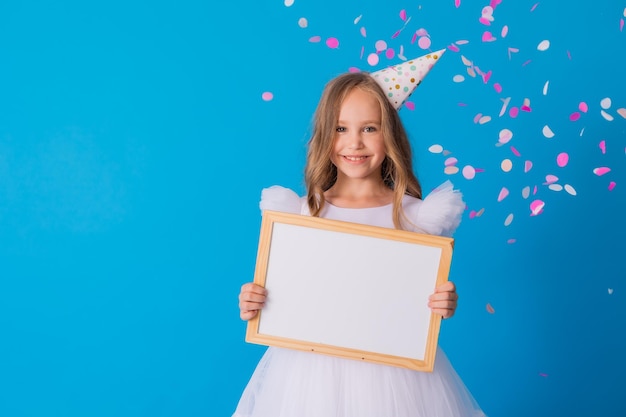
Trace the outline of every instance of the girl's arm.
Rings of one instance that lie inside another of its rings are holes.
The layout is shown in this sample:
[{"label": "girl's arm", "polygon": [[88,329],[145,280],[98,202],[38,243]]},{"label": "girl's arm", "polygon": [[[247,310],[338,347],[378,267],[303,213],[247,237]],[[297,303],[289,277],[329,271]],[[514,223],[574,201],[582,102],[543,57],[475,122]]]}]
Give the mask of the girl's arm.
[{"label": "girl's arm", "polygon": [[264,305],[266,299],[267,291],[265,288],[251,282],[243,285],[240,292],[239,297],[240,318],[243,320],[249,320],[256,316],[258,312]]}]

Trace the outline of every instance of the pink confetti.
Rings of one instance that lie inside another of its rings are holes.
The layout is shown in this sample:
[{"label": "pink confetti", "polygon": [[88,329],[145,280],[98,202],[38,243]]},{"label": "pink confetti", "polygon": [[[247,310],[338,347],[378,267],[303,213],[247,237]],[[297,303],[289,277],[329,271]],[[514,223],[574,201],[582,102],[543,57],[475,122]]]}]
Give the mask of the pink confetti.
[{"label": "pink confetti", "polygon": [[502,0],[491,0],[490,2],[490,6],[495,10],[497,6],[498,5],[500,4]]},{"label": "pink confetti", "polygon": [[263,92],[262,95],[262,100],[267,101],[271,101],[273,98],[273,93],[269,92]]},{"label": "pink confetti", "polygon": [[557,157],[556,161],[558,166],[562,168],[563,167],[565,167],[568,163],[569,159],[569,155],[567,153],[563,152],[557,156]]},{"label": "pink confetti", "polygon": [[367,61],[370,66],[376,66],[379,62],[379,57],[376,53],[372,53],[368,55],[367,60]]},{"label": "pink confetti", "polygon": [[503,26],[503,27],[501,31],[501,37],[504,38],[507,36],[508,32],[508,26],[507,25]]},{"label": "pink confetti", "polygon": [[366,36],[367,38],[366,29],[365,27],[361,27],[360,32],[361,36],[365,38]]},{"label": "pink confetti", "polygon": [[545,204],[542,200],[535,200],[530,204],[531,216],[536,216],[542,213],[544,208]]},{"label": "pink confetti", "polygon": [[494,83],[493,87],[497,93],[501,93],[502,91],[502,86],[498,83]]},{"label": "pink confetti", "polygon": [[532,61],[533,60],[529,60],[525,61],[522,65],[523,66],[525,66],[531,63]]},{"label": "pink confetti", "polygon": [[475,124],[478,123],[482,116],[483,116],[482,113],[477,113],[479,114],[476,114],[473,120],[473,121]]},{"label": "pink confetti", "polygon": [[509,194],[509,190],[505,187],[502,187],[502,188],[499,193],[497,200],[499,202],[500,202],[506,198]]},{"label": "pink confetti", "polygon": [[514,244],[516,241],[516,239],[512,238],[507,240],[507,244]]},{"label": "pink confetti", "polygon": [[454,44],[452,44],[448,46],[448,49],[454,52],[459,52],[460,50],[460,48]]},{"label": "pink confetti", "polygon": [[483,16],[482,15],[479,19],[479,22],[484,25],[488,26],[492,24],[491,23],[489,19]]},{"label": "pink confetti", "polygon": [[416,31],[416,35],[421,37],[425,36],[429,37],[431,35],[429,35],[427,30],[423,28],[421,28]]},{"label": "pink confetti", "polygon": [[385,55],[387,59],[393,59],[395,55],[395,52],[393,48],[390,48],[386,50]]},{"label": "pink confetti", "polygon": [[611,171],[611,169],[607,167],[599,167],[593,169],[593,173],[597,175],[597,176],[601,176]]},{"label": "pink confetti", "polygon": [[622,17],[620,20],[620,32],[622,32],[624,27],[624,20]]},{"label": "pink confetti", "polygon": [[578,107],[581,112],[586,113],[587,113],[588,109],[588,105],[584,102],[580,102]]},{"label": "pink confetti", "polygon": [[401,32],[401,30],[399,30],[395,32],[391,37],[393,39],[397,38]]},{"label": "pink confetti", "polygon": [[329,48],[333,49],[338,48],[339,44],[339,42],[337,38],[331,37],[326,40],[326,44]]},{"label": "pink confetti", "polygon": [[524,167],[524,171],[525,173],[529,172],[532,168],[533,167],[533,163],[530,161],[525,161]]},{"label": "pink confetti", "polygon": [[602,154],[606,154],[606,145],[605,140],[603,140],[599,143],[599,147],[601,150]]},{"label": "pink confetti", "polygon": [[535,3],[537,4],[534,4],[530,10],[532,12],[535,10],[539,3]]},{"label": "pink confetti", "polygon": [[512,152],[515,156],[520,157],[521,155],[521,153],[513,146],[510,147],[510,148]]},{"label": "pink confetti", "polygon": [[510,117],[515,118],[517,117],[519,113],[519,109],[516,107],[512,107],[509,111],[509,113]]},{"label": "pink confetti", "polygon": [[496,39],[489,31],[485,31],[482,36],[482,42],[492,42],[496,40]]},{"label": "pink confetti", "polygon": [[539,376],[544,377],[548,377],[548,374],[543,373],[539,373]]},{"label": "pink confetti", "polygon": [[447,166],[453,166],[457,164],[458,160],[458,159],[454,157],[449,157],[451,158],[447,158],[444,162],[444,165]]},{"label": "pink confetti", "polygon": [[608,190],[611,191],[615,188],[616,184],[614,181],[612,181],[609,183]]},{"label": "pink confetti", "polygon": [[572,59],[570,51],[568,49],[567,53],[568,59],[571,60]]},{"label": "pink confetti", "polygon": [[379,40],[375,42],[375,48],[377,52],[381,52],[387,49],[387,43],[383,40]]},{"label": "pink confetti", "polygon": [[404,104],[406,108],[407,108],[412,111],[415,109],[415,103],[411,101],[406,101]]},{"label": "pink confetti", "polygon": [[573,112],[569,117],[570,120],[572,121],[576,121],[580,119],[581,115],[579,112]]},{"label": "pink confetti", "polygon": [[455,7],[458,8],[459,8],[461,4],[461,0],[455,0]]},{"label": "pink confetti", "polygon": [[406,15],[406,10],[404,9],[402,10],[401,10],[399,14],[400,18],[404,21],[406,21],[407,16]]},{"label": "pink confetti", "polygon": [[476,170],[471,166],[468,165],[463,168],[462,173],[465,179],[470,180],[474,178],[476,173]]},{"label": "pink confetti", "polygon": [[423,36],[424,37],[420,37],[418,41],[418,46],[422,49],[429,49],[431,45],[431,41],[429,37]]},{"label": "pink confetti", "polygon": [[554,175],[548,174],[550,175],[546,175],[546,181],[547,182],[543,183],[547,185],[555,183],[558,181],[558,177]]},{"label": "pink confetti", "polygon": [[319,36],[314,36],[310,38],[309,37],[309,42],[313,43],[317,43],[321,41],[321,37]]},{"label": "pink confetti", "polygon": [[494,308],[492,307],[490,303],[487,303],[486,308],[487,312],[491,314],[494,314],[495,312]]}]

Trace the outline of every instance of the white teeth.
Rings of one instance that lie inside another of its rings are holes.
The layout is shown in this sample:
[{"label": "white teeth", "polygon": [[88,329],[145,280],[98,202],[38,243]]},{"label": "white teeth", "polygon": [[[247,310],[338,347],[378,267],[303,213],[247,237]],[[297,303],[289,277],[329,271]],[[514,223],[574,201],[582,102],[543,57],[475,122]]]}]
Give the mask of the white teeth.
[{"label": "white teeth", "polygon": [[351,161],[357,161],[362,160],[366,158],[365,156],[355,157],[349,156],[345,156],[345,158]]}]

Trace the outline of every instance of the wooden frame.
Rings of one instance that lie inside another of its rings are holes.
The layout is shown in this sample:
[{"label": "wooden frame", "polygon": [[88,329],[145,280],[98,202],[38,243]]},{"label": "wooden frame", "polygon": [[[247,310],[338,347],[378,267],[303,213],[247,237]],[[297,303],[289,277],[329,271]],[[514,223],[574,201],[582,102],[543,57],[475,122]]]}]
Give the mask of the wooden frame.
[{"label": "wooden frame", "polygon": [[294,214],[265,210],[262,218],[254,282],[267,288],[268,296],[264,309],[247,323],[246,342],[289,348],[429,372],[433,370],[441,319],[428,308],[428,296],[434,292],[434,288],[448,280],[454,240],[450,238]]}]

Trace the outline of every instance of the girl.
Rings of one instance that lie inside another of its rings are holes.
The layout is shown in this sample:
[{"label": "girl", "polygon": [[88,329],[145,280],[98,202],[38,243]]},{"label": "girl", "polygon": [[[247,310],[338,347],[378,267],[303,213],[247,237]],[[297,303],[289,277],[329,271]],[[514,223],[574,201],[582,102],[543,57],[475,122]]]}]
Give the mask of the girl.
[{"label": "girl", "polygon": [[[325,87],[314,117],[313,134],[309,142],[305,174],[307,196],[301,198],[291,190],[276,186],[262,190],[260,209],[277,210],[373,225],[450,236],[459,223],[465,206],[459,193],[447,181],[422,200],[421,186],[413,172],[411,147],[397,110],[373,75],[362,72],[343,74],[330,81]],[[451,365],[441,349],[437,350],[434,371],[430,373],[301,351],[274,347],[269,347],[257,367],[242,395],[233,417],[422,417],[485,416]],[[242,286],[239,298],[240,316],[244,321],[255,317],[263,306],[267,296],[265,289],[251,282]],[[433,312],[447,319],[455,313],[458,297],[453,282],[449,281],[436,289],[428,301]]]}]

